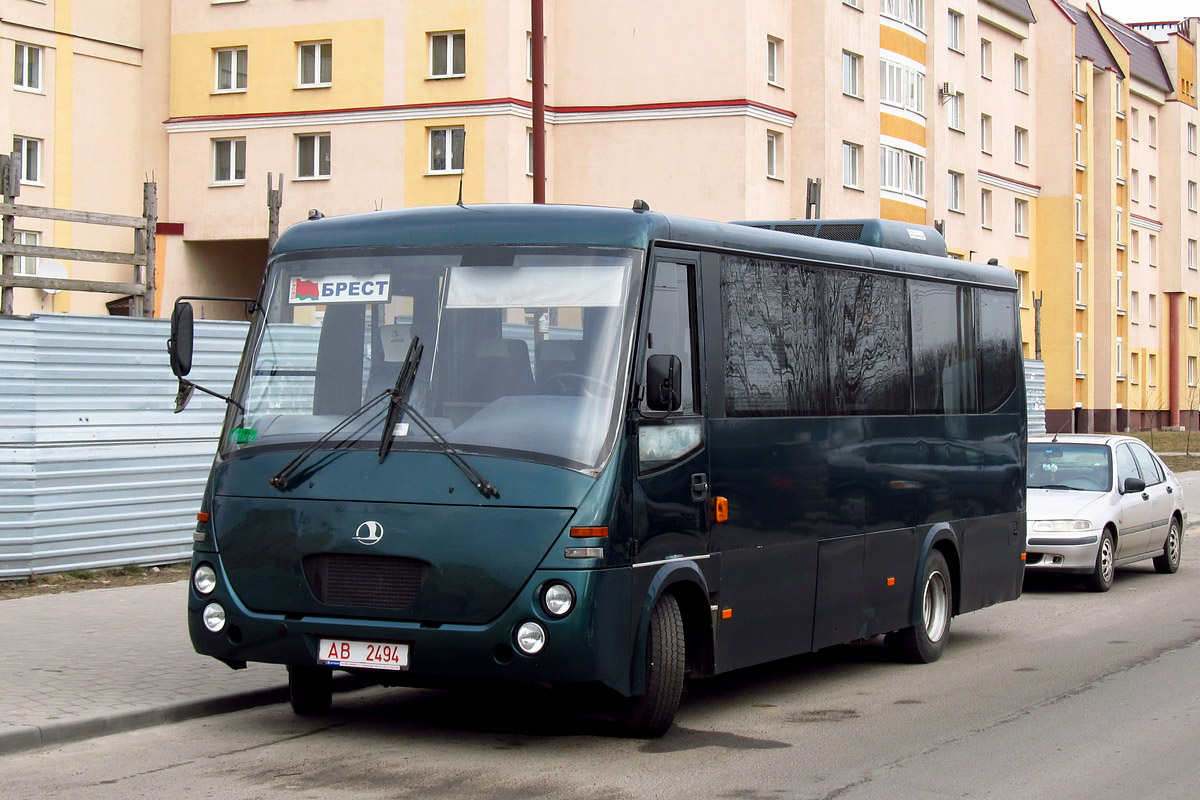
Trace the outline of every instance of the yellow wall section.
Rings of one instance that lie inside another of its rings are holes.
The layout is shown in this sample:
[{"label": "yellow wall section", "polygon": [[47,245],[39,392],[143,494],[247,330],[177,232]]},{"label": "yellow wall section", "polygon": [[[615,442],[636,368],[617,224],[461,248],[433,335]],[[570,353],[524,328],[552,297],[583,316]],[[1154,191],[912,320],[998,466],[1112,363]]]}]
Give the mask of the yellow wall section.
[{"label": "yellow wall section", "polygon": [[485,173],[486,133],[485,118],[470,117],[466,118],[447,118],[439,120],[415,120],[405,123],[404,203],[405,207],[454,204],[457,200],[460,178],[459,174],[445,174],[429,175],[429,128],[462,126],[465,130],[464,169],[462,180],[464,204],[483,202],[485,189]]},{"label": "yellow wall section", "polygon": [[[1040,236],[1034,238],[1036,273],[1030,272],[1031,285],[1043,293],[1045,304],[1041,313],[1043,353],[1047,375],[1046,397],[1047,407],[1053,409],[1070,408],[1075,401],[1074,358],[1075,327],[1074,310],[1074,237]],[[1074,197],[1040,196],[1032,212],[1036,215],[1036,231],[1074,231]],[[1033,331],[1029,330],[1028,339],[1033,342]]]},{"label": "yellow wall section", "polygon": [[926,209],[899,201],[888,199],[880,199],[880,214],[882,218],[917,224],[926,224]]},{"label": "yellow wall section", "polygon": [[926,128],[917,122],[890,114],[881,112],[880,117],[880,135],[898,138],[925,147],[926,143]]},{"label": "yellow wall section", "polygon": [[1190,95],[1180,91],[1179,96],[1180,100],[1193,108],[1197,107],[1196,67],[1195,54],[1196,45],[1188,41],[1182,36],[1176,36],[1178,51],[1178,57],[1177,61],[1180,83],[1186,80],[1191,90]]},{"label": "yellow wall section", "polygon": [[[294,112],[379,106],[384,104],[384,25],[381,19],[180,35],[172,37],[172,77],[170,111],[172,117],[246,114],[268,112]],[[332,86],[325,88],[298,89],[298,42],[329,40],[333,43]],[[246,92],[215,94],[215,49],[247,46],[248,77]]]},{"label": "yellow wall section", "polygon": [[[53,152],[54,173],[53,178],[53,202],[57,208],[73,208],[73,145],[74,41],[69,36],[58,36],[55,51],[55,114]],[[66,31],[72,30],[72,0],[58,0],[55,5],[55,30]],[[59,247],[70,247],[73,240],[71,223],[55,222],[53,226],[53,244]],[[72,292],[59,292],[52,299],[53,311],[66,313],[70,311]]]},{"label": "yellow wall section", "polygon": [[926,43],[910,35],[889,26],[880,26],[880,48],[901,55],[922,64],[926,64]]},{"label": "yellow wall section", "polygon": [[[409,3],[405,28],[406,44],[406,103],[413,104],[460,101],[486,97],[486,41],[484,32],[487,28],[486,4],[473,0],[438,0],[437,2]],[[466,31],[466,75],[460,78],[430,78],[430,56],[428,33]]]}]

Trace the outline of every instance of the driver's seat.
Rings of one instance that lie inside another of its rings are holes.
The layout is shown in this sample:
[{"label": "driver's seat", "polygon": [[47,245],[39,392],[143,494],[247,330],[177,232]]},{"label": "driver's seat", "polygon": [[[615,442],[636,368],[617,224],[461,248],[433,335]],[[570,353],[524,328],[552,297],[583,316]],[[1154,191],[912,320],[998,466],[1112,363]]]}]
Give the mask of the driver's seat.
[{"label": "driver's seat", "polygon": [[550,388],[555,385],[552,379],[561,373],[578,373],[582,371],[578,363],[578,347],[580,342],[573,340],[560,339],[543,341],[538,345],[536,358],[537,384],[540,391],[547,394],[561,393],[561,385],[557,393]]}]

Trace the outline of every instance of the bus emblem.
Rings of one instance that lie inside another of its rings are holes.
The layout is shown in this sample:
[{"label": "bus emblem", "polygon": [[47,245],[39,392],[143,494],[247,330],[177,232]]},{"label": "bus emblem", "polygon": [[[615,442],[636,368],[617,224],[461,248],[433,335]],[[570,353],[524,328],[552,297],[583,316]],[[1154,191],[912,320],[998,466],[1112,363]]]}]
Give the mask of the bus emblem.
[{"label": "bus emblem", "polygon": [[383,527],[378,521],[365,521],[358,526],[353,538],[360,543],[367,545],[373,545],[382,539],[383,533]]}]

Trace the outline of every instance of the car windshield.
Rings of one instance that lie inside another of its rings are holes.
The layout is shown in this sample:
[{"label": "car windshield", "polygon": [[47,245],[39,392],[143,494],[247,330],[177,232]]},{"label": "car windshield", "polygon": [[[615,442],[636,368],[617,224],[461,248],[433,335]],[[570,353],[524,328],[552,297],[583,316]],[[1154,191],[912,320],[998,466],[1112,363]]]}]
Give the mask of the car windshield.
[{"label": "car windshield", "polygon": [[[255,329],[235,397],[246,409],[235,411],[223,444],[227,452],[258,446],[312,443],[369,400],[394,386],[412,340],[417,337],[425,350],[408,400],[446,440],[467,452],[507,451],[510,456],[591,471],[603,460],[614,438],[632,317],[627,311],[631,277],[641,252],[613,248],[461,247],[451,250],[356,249],[281,258],[272,266],[264,296],[264,322]],[[378,447],[387,403],[378,403],[328,445]],[[397,424],[392,449],[423,449],[432,445],[416,425]]]},{"label": "car windshield", "polygon": [[1107,491],[1111,488],[1112,464],[1111,450],[1105,445],[1049,442],[1030,442],[1028,446],[1028,489],[1063,489],[1087,491]]}]

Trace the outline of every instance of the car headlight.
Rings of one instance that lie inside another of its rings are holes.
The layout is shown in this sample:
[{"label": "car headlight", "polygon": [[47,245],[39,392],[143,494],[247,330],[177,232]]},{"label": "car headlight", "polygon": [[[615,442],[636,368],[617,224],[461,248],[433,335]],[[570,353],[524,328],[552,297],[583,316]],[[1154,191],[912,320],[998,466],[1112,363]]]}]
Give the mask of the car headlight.
[{"label": "car headlight", "polygon": [[544,610],[552,617],[561,618],[565,616],[572,610],[574,603],[574,593],[568,584],[560,582],[551,582],[546,585],[542,592],[541,601]]},{"label": "car headlight", "polygon": [[1032,530],[1036,532],[1065,532],[1090,530],[1092,527],[1090,521],[1083,519],[1067,519],[1063,520],[1040,520],[1032,522]]},{"label": "car headlight", "polygon": [[202,595],[208,595],[215,589],[217,581],[215,571],[212,566],[205,564],[201,564],[195,570],[193,576],[193,585],[197,592]]}]

